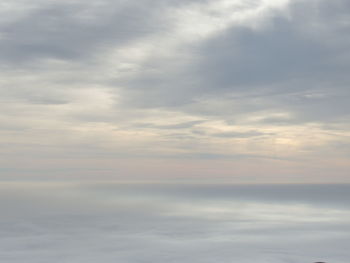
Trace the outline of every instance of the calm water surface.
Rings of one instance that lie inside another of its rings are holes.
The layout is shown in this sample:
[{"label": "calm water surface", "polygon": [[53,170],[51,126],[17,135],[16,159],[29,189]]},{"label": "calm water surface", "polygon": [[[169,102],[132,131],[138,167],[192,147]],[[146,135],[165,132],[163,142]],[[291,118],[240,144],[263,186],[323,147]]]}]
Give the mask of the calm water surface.
[{"label": "calm water surface", "polygon": [[92,183],[85,184],[57,183],[0,183],[0,262],[53,263],[92,263],[101,262],[112,263],[143,262],[156,263],[160,262],[203,263],[211,262],[264,263],[291,263],[323,261],[331,263],[350,263],[350,185],[294,185],[290,186],[274,185],[242,185],[142,184]]}]

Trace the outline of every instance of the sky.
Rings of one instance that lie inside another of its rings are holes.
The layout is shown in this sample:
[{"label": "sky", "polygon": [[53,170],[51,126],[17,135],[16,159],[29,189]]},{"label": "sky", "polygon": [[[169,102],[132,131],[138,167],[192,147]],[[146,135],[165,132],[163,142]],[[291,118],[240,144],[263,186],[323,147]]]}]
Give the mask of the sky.
[{"label": "sky", "polygon": [[241,183],[350,183],[350,154],[350,74],[350,2],[346,0],[101,0],[1,0],[0,5],[0,180],[85,180],[234,182]]}]

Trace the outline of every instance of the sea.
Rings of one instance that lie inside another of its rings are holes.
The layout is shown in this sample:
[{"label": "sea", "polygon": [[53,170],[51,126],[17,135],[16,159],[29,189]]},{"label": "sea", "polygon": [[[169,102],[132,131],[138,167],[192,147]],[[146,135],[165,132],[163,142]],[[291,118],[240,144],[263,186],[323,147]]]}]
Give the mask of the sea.
[{"label": "sea", "polygon": [[344,184],[315,185],[245,184],[168,183],[93,182],[1,182],[0,187],[0,262],[9,263],[163,263],[309,263],[317,262],[342,263],[350,263],[350,185]]}]

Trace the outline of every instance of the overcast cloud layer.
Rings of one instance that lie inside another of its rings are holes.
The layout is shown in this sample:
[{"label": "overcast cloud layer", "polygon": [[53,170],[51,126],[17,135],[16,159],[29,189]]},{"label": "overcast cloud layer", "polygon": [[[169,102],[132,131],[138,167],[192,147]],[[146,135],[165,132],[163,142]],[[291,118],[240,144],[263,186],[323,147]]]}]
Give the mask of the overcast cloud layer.
[{"label": "overcast cloud layer", "polygon": [[350,110],[349,102],[350,64],[350,3],[346,0],[185,0],[127,0],[74,0],[51,1],[43,0],[1,0],[0,7],[0,174],[2,179],[45,179],[92,178],[152,180],[166,179],[177,180],[231,180],[238,182],[349,182]]}]

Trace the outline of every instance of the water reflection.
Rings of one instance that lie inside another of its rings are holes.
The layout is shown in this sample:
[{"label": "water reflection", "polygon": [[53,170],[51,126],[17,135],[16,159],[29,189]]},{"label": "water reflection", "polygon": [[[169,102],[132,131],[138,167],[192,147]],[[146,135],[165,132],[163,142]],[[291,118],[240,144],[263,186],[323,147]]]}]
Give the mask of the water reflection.
[{"label": "water reflection", "polygon": [[236,186],[230,185],[170,185],[95,183],[96,184],[50,183],[33,184],[27,183],[2,183],[0,187],[0,258],[1,262],[164,262],[249,262],[274,263],[313,262],[320,261],[346,263],[350,255],[347,247],[350,242],[350,185],[296,185],[292,186],[270,185],[259,186],[255,185]]}]

